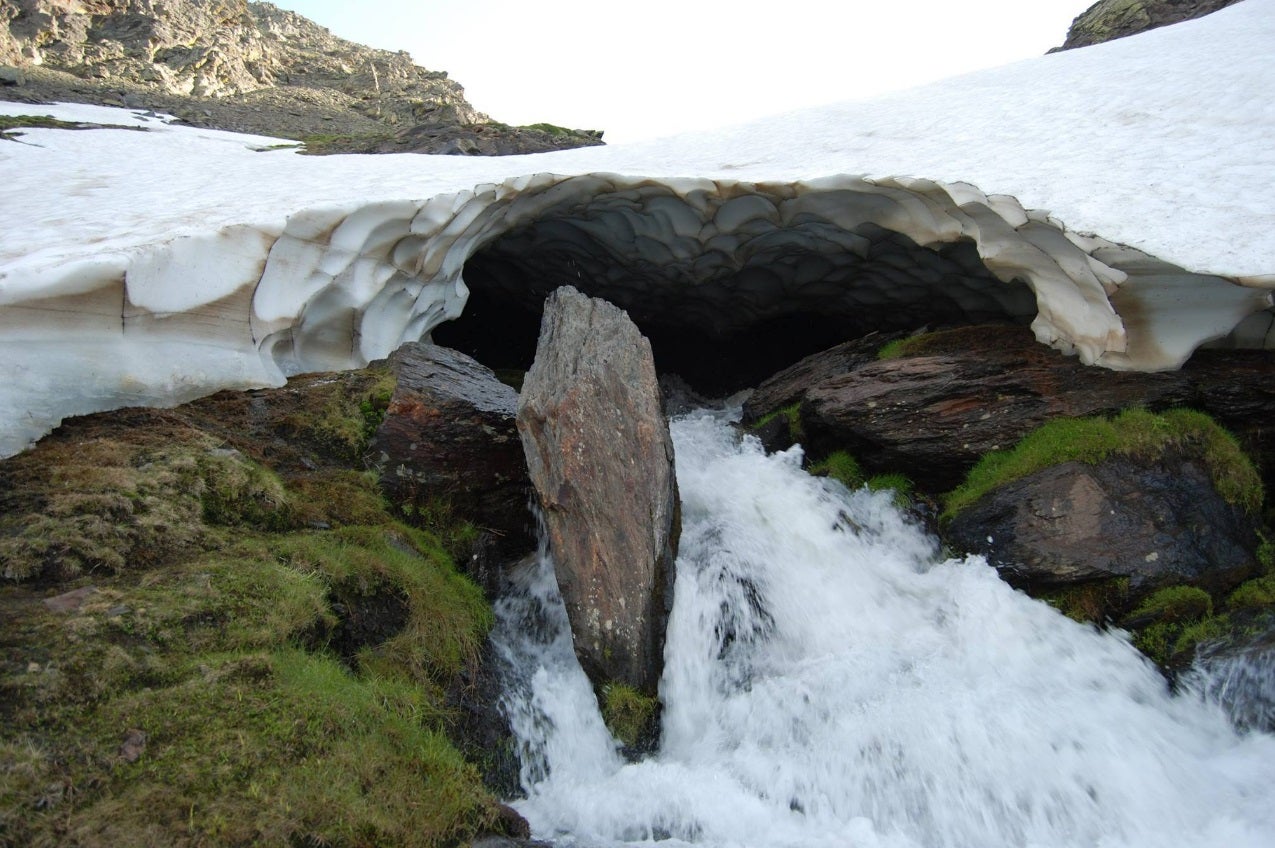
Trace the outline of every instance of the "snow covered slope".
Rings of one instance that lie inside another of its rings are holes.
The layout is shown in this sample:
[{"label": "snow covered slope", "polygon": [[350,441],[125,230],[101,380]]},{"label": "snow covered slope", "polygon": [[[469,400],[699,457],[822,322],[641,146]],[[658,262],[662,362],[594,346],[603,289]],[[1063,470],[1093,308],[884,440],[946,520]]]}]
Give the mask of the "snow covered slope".
[{"label": "snow covered slope", "polygon": [[[667,286],[700,286],[768,251],[871,253],[883,233],[897,234],[932,252],[958,242],[972,242],[992,278],[1031,289],[1034,314],[1021,317],[1015,298],[899,272],[863,284],[939,294],[974,315],[989,301],[1012,301],[1005,314],[1030,319],[1038,339],[1108,368],[1175,368],[1202,342],[1273,347],[1271,292],[1275,285],[1275,70],[1267,58],[1275,37],[1275,0],[1247,0],[1214,15],[1122,40],[953,79],[901,94],[806,111],[733,129],[632,145],[493,159],[418,156],[308,157],[269,147],[275,141],[180,127],[95,106],[38,107],[61,118],[148,125],[150,132],[29,130],[19,143],[0,144],[6,225],[0,231],[0,359],[8,370],[0,394],[0,455],[19,450],[68,415],[132,404],[173,404],[220,388],[275,384],[299,371],[358,366],[460,313],[468,293],[461,274],[468,258],[520,228],[545,224],[582,255],[598,245],[631,264],[669,268]],[[730,309],[730,300],[834,297],[805,263],[771,292],[746,292],[719,285],[717,308]],[[30,113],[33,107],[0,103],[0,113]]]}]

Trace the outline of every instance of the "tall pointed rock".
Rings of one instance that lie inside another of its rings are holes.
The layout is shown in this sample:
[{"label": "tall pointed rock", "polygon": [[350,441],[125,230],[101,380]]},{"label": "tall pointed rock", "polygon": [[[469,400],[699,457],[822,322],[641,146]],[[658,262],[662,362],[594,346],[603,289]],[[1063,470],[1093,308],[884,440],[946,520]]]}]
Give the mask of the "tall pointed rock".
[{"label": "tall pointed rock", "polygon": [[666,609],[679,526],[672,443],[664,415],[649,342],[621,309],[605,301],[587,297],[569,286],[556,290],[546,301],[535,361],[527,375],[519,399],[517,426],[524,446],[529,472],[543,511],[560,587],[571,623],[577,656],[595,685],[621,681],[653,695],[661,672]]}]

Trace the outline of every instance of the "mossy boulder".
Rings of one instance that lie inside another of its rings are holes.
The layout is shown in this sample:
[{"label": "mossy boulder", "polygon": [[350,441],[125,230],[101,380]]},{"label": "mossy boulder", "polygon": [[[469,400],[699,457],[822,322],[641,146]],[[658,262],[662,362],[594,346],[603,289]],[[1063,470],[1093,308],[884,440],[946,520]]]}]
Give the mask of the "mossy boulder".
[{"label": "mossy boulder", "polygon": [[457,571],[436,535],[400,523],[360,461],[383,397],[386,371],[300,377],[282,389],[216,395],[173,410],[125,410],[70,420],[30,451],[0,462],[0,738],[0,845],[456,845],[500,826],[500,808],[449,736],[457,727],[453,694],[478,675],[491,612],[480,589]]},{"label": "mossy boulder", "polygon": [[[1113,418],[1059,420],[1034,431],[1012,449],[987,455],[945,502],[945,539],[952,548],[984,554],[1009,582],[1044,595],[1068,587],[1108,585],[1121,580],[1122,592],[1102,594],[1102,614],[1122,613],[1150,593],[1164,586],[1193,586],[1215,594],[1225,592],[1258,571],[1258,518],[1263,497],[1260,478],[1233,438],[1204,415],[1181,409],[1158,415],[1134,409]],[[1124,609],[1108,607],[1117,598]]]}]

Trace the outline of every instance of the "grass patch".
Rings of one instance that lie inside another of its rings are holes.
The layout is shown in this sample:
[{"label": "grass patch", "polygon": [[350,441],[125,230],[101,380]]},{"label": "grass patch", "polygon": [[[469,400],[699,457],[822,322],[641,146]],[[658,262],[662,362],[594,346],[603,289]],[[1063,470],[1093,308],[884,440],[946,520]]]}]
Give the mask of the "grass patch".
[{"label": "grass patch", "polygon": [[910,479],[901,473],[893,473],[881,474],[868,477],[856,459],[846,450],[839,450],[810,465],[808,471],[811,475],[832,478],[852,490],[865,486],[873,492],[889,490],[894,492],[894,504],[903,510],[909,507],[913,504],[914,485]]},{"label": "grass patch", "polygon": [[1066,586],[1045,591],[1037,596],[1075,621],[1101,624],[1114,612],[1126,606],[1131,581],[1123,577]]},{"label": "grass patch", "polygon": [[791,438],[796,442],[801,442],[805,436],[800,417],[800,401],[769,412],[762,416],[750,425],[750,429],[757,430],[780,418],[785,421]]},{"label": "grass patch", "polygon": [[604,722],[613,735],[627,748],[636,748],[655,717],[658,704],[657,698],[643,694],[630,685],[619,683],[610,683],[603,686],[601,694],[601,709]]},{"label": "grass patch", "polygon": [[964,483],[945,497],[943,517],[946,521],[996,488],[1041,470],[1070,460],[1096,464],[1115,454],[1151,460],[1174,448],[1199,456],[1208,468],[1218,493],[1228,502],[1253,514],[1259,510],[1263,499],[1261,477],[1234,437],[1201,412],[1180,409],[1154,414],[1142,409],[1129,409],[1113,418],[1098,417],[1054,420],[1031,432],[1012,449],[986,454],[969,473]]},{"label": "grass patch", "polygon": [[829,477],[838,481],[851,490],[864,485],[866,478],[865,474],[856,459],[845,450],[837,450],[817,462],[811,464],[808,470],[810,474],[816,476]]},{"label": "grass patch", "polygon": [[907,509],[913,505],[914,485],[908,477],[900,473],[888,473],[873,476],[866,481],[866,486],[873,492],[888,490],[892,491],[894,504],[901,509]]}]

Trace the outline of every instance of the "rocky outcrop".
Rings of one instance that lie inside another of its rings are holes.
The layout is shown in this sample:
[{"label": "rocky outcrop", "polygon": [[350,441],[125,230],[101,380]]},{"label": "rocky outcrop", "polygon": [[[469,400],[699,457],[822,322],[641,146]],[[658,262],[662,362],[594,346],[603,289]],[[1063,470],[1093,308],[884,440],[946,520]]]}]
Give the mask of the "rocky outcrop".
[{"label": "rocky outcrop", "polygon": [[417,66],[408,53],[372,49],[334,36],[330,31],[293,12],[244,0],[169,0],[98,0],[72,4],[61,0],[24,0],[0,5],[0,65],[14,65],[25,71],[22,84],[4,88],[6,99],[63,100],[143,107],[172,113],[192,124],[292,138],[312,138],[316,152],[419,152],[488,155],[535,152],[601,143],[599,134],[555,128],[556,132],[496,124],[466,101],[463,88],[445,73]]},{"label": "rocky outcrop", "polygon": [[769,413],[800,402],[809,389],[828,380],[854,371],[875,361],[879,350],[888,342],[903,334],[873,332],[859,338],[848,341],[803,359],[768,378],[758,385],[743,405],[741,423],[750,426]]},{"label": "rocky outcrop", "polygon": [[528,507],[530,484],[515,423],[518,395],[488,369],[467,356],[439,346],[413,343],[403,346],[390,357],[389,364],[397,378],[396,387],[369,447],[369,461],[380,471],[380,484],[390,501],[411,516],[424,519],[441,515],[462,517],[492,535],[498,558],[514,558],[535,549],[534,526]]},{"label": "rocky outcrop", "polygon": [[1208,471],[1197,458],[1178,452],[1150,462],[1119,456],[1095,465],[1068,461],[1002,486],[958,514],[947,528],[946,539],[954,548],[985,555],[1008,581],[1035,592],[1057,585],[1127,578],[1129,599],[1136,599],[1161,586],[1187,583],[1216,594],[1232,588],[1254,572],[1257,541],[1252,520],[1218,494]]},{"label": "rocky outcrop", "polygon": [[1203,16],[1233,4],[1239,0],[1100,0],[1073,20],[1061,50],[1087,46],[1132,35],[1151,29]]},{"label": "rocky outcrop", "polygon": [[408,54],[372,49],[341,39],[303,17],[267,3],[249,3],[244,0],[170,0],[164,3],[132,0],[95,0],[89,3],[68,3],[57,0],[18,0],[5,29],[9,41],[0,51],[0,62],[41,66],[83,77],[143,84],[168,93],[210,97],[237,95],[280,85],[340,91],[360,100],[359,111],[394,114],[393,122],[424,122],[428,117],[452,123],[471,123],[484,118],[464,99],[463,88],[443,74],[415,66]]},{"label": "rocky outcrop", "polygon": [[[1275,357],[1271,353],[1202,351],[1180,371],[1153,373],[1115,372],[1090,368],[1035,343],[1022,327],[966,327],[914,340],[915,353],[884,360],[876,360],[807,386],[799,414],[808,446],[817,454],[847,448],[870,472],[899,471],[909,476],[924,490],[937,493],[955,487],[983,453],[1011,447],[1028,432],[1052,418],[1110,414],[1135,405],[1158,410],[1181,405],[1201,409],[1235,432],[1260,461],[1267,480],[1275,471],[1260,433],[1275,408]],[[802,371],[825,376],[843,356],[830,351],[828,370],[816,363],[804,364]],[[758,418],[770,409],[750,404],[751,414]],[[793,388],[775,395],[779,401],[791,396]]]},{"label": "rocky outcrop", "polygon": [[1118,373],[1082,367],[1077,361],[1035,344],[1024,330],[1007,326],[958,329],[945,335],[944,344],[922,354],[874,362],[811,387],[802,402],[801,417],[810,445],[817,453],[838,448],[849,449],[869,471],[901,471],[931,492],[955,487],[983,453],[1013,446],[1022,436],[1052,418],[1111,413],[1132,405],[1177,405],[1188,398],[1181,380],[1173,374]]},{"label": "rocky outcrop", "polygon": [[528,372],[519,399],[518,422],[531,478],[538,495],[580,663],[596,685],[620,681],[653,695],[660,675],[666,608],[678,534],[678,508],[671,441],[663,411],[649,344],[621,309],[565,286],[547,300],[535,363]]}]

